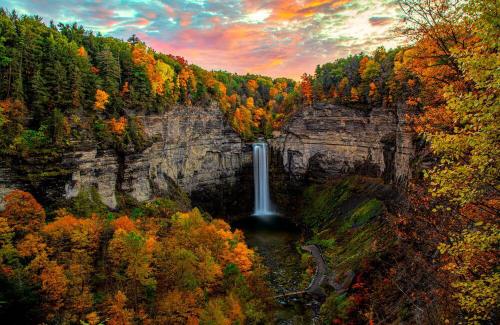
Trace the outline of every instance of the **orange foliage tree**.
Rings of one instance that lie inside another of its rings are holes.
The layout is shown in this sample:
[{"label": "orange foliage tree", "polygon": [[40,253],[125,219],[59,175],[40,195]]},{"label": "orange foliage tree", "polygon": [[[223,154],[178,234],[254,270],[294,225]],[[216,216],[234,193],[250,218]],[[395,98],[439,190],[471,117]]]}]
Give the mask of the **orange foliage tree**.
[{"label": "orange foliage tree", "polygon": [[104,111],[106,105],[109,101],[109,96],[104,90],[98,89],[96,90],[95,99],[94,108],[99,111]]},{"label": "orange foliage tree", "polygon": [[250,93],[251,94],[255,93],[258,87],[259,86],[257,81],[253,79],[251,79],[247,81],[247,87]]},{"label": "orange foliage tree", "polygon": [[4,211],[0,212],[0,217],[6,218],[10,225],[14,231],[23,233],[34,232],[38,230],[44,225],[46,216],[45,211],[43,208],[30,193],[19,190],[13,190],[4,197],[5,205]]},{"label": "orange foliage tree", "polygon": [[113,298],[109,299],[108,303],[109,307],[107,312],[109,319],[107,324],[114,325],[128,325],[132,324],[133,312],[126,308],[127,297],[123,292],[117,291]]},{"label": "orange foliage tree", "polygon": [[174,86],[174,78],[175,72],[171,66],[161,60],[156,60],[151,49],[146,48],[144,44],[140,44],[133,45],[132,52],[132,60],[134,64],[144,66],[148,78],[151,85],[153,95],[159,94],[160,95],[165,95],[166,91],[171,92]]},{"label": "orange foliage tree", "polygon": [[[218,301],[222,319],[241,323],[249,319],[256,323],[263,322],[263,314],[251,312],[247,315],[248,308],[260,308],[267,305],[263,298],[269,294],[263,280],[264,272],[253,251],[245,245],[241,231],[232,231],[227,223],[221,220],[206,221],[197,209],[171,216],[156,216],[134,220],[125,215],[115,219],[105,219],[96,215],[81,219],[62,209],[55,211],[55,220],[43,225],[45,215],[39,204],[27,193],[19,191],[13,193],[7,198],[6,209],[0,217],[0,273],[14,281],[25,279],[35,287],[42,300],[43,321],[73,323],[84,320],[90,324],[97,324],[104,318],[111,324],[131,324],[135,321],[176,324],[197,324],[203,320],[213,319],[211,301]],[[227,268],[241,280],[226,283],[224,276]],[[106,298],[103,303],[95,303],[96,285]],[[14,227],[19,237],[14,241]],[[152,291],[156,298],[151,302]],[[30,202],[29,207],[20,203]],[[25,218],[32,216],[27,224]],[[24,218],[10,218],[14,215]]]},{"label": "orange foliage tree", "polygon": [[108,123],[109,123],[109,127],[112,133],[120,136],[123,135],[126,129],[127,125],[127,121],[126,117],[122,116],[117,120],[114,118],[111,119]]},{"label": "orange foliage tree", "polygon": [[306,74],[303,74],[301,78],[300,89],[302,95],[305,103],[309,105],[312,104],[313,91],[312,82],[312,77]]}]

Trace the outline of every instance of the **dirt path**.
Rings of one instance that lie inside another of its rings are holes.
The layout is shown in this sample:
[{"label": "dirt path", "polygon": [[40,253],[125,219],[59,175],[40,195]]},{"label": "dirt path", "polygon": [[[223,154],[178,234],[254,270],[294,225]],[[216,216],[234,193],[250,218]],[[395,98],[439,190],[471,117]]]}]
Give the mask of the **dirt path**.
[{"label": "dirt path", "polygon": [[291,296],[307,294],[320,295],[324,295],[324,292],[321,286],[326,279],[328,272],[328,268],[326,263],[324,259],[318,246],[314,245],[307,245],[300,247],[304,250],[308,252],[312,255],[315,260],[316,264],[316,270],[311,282],[307,288],[301,291],[291,292],[274,297],[277,298]]}]

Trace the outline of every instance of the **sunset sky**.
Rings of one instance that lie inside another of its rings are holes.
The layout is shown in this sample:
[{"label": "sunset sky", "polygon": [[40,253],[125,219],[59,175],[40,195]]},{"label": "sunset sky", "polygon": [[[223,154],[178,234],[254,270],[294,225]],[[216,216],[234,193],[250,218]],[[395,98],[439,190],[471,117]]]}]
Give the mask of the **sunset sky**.
[{"label": "sunset sky", "polygon": [[158,51],[184,56],[188,61],[209,69],[220,69],[240,73],[257,73],[275,77],[283,76],[296,78],[304,72],[313,73],[315,66],[360,51],[368,52],[381,45],[392,47],[399,44],[390,31],[398,21],[398,7],[395,0],[183,0],[159,0],[147,1],[125,0],[74,0],[70,1],[64,0],[0,0],[0,6],[15,10],[22,14],[37,14],[47,21],[70,23],[75,22],[103,34],[125,39],[134,34]]}]

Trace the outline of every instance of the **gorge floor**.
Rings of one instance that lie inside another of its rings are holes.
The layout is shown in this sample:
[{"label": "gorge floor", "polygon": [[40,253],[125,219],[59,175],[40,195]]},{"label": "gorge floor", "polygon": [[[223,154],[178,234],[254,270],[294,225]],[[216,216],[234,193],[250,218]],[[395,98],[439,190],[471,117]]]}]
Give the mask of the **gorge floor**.
[{"label": "gorge floor", "polygon": [[[243,231],[248,245],[258,253],[269,270],[268,279],[270,285],[277,295],[282,295],[291,292],[303,290],[310,283],[310,277],[305,277],[306,273],[301,258],[299,241],[302,235],[300,229],[284,216],[246,216],[231,225]],[[275,323],[285,325],[313,324],[319,309],[318,303],[305,300],[300,297],[283,297],[276,300],[277,307]]]}]

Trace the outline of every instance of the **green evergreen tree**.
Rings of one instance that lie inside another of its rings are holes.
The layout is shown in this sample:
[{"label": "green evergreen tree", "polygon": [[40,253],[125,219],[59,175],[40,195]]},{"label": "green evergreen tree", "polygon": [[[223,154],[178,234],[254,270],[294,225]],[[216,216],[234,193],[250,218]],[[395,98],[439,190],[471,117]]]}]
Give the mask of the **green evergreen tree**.
[{"label": "green evergreen tree", "polygon": [[96,58],[97,66],[101,72],[99,74],[102,80],[102,86],[105,91],[110,94],[113,95],[117,94],[119,90],[120,80],[120,65],[118,60],[113,54],[106,44],[102,50],[98,52]]}]

